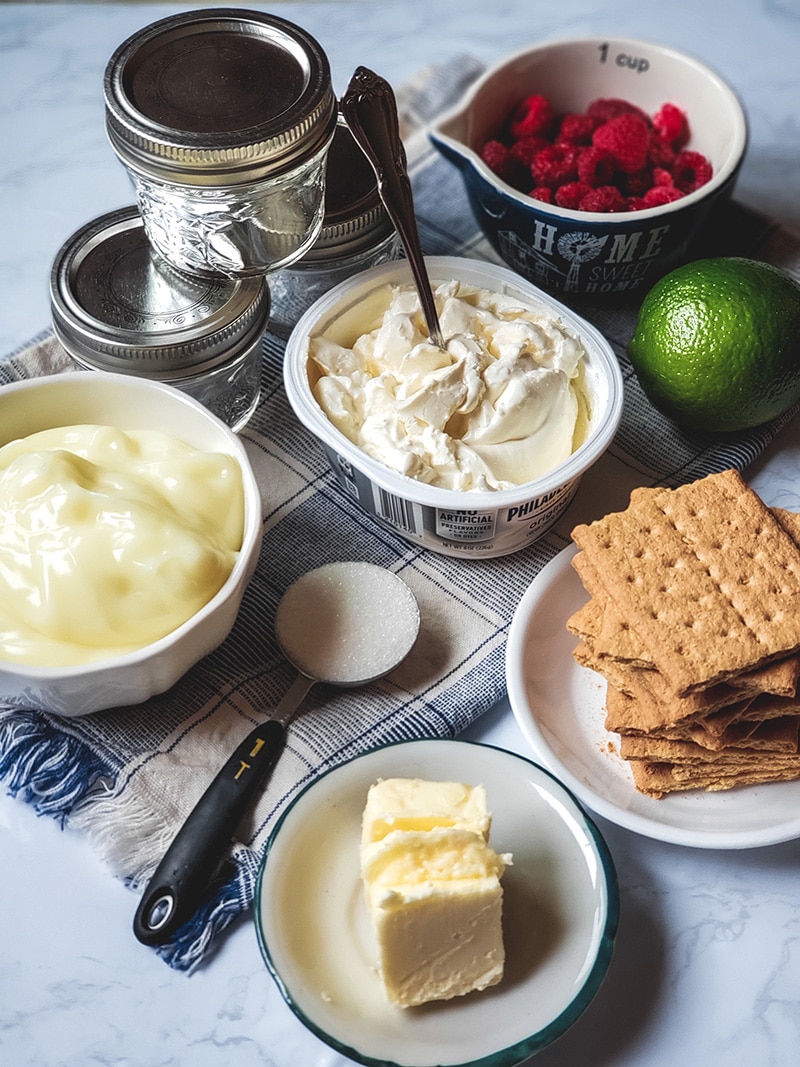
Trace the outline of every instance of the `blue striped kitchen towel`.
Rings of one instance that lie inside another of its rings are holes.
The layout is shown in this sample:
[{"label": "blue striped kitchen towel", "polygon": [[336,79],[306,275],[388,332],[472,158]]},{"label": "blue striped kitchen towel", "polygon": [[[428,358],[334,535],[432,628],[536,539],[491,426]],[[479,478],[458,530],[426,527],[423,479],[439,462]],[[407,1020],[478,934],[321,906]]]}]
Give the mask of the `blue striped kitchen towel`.
[{"label": "blue striped kitchen towel", "polygon": [[[316,686],[291,729],[288,744],[259,803],[244,824],[206,905],[159,953],[171,966],[188,972],[207,959],[223,928],[251,905],[258,867],[268,833],[287,804],[321,772],[373,747],[412,738],[453,738],[504,697],[504,650],[508,628],[517,604],[537,571],[568,544],[573,525],[624,504],[633,485],[676,484],[731,466],[743,469],[769,444],[782,422],[726,441],[683,434],[655,412],[643,397],[624,353],[637,314],[634,306],[576,306],[575,310],[592,320],[611,342],[623,368],[626,392],[623,421],[615,442],[555,529],[527,550],[499,559],[458,560],[413,547],[390,527],[365,514],[334,480],[322,450],[292,415],[282,385],[283,340],[268,333],[264,341],[264,390],[258,409],[242,435],[262,487],[265,506],[263,549],[234,629],[227,640],[166,693],[140,705],[67,720],[0,702],[0,775],[10,793],[87,834],[113,873],[140,891],[179,826],[226,757],[262,714],[268,714],[289,685],[293,671],[281,657],[272,633],[274,610],[285,588],[304,571],[330,560],[363,559],[388,567],[406,579],[418,599],[423,620],[421,637],[405,664],[387,678],[355,692]],[[466,78],[476,76],[480,67],[466,56],[426,72],[397,94],[406,130],[421,235],[426,252],[497,260],[475,225],[458,173],[414,129],[421,129],[462,92]],[[738,237],[734,250],[796,269],[799,248],[794,236],[733,203],[720,231]],[[65,369],[66,357],[49,331],[0,362],[0,383]]]}]

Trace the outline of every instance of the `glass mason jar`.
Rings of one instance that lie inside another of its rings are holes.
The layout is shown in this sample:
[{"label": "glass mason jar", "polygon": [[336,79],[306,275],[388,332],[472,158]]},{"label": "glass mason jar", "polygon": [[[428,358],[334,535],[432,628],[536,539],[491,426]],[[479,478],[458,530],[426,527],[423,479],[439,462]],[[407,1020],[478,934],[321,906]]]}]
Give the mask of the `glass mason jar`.
[{"label": "glass mason jar", "polygon": [[372,266],[398,258],[402,253],[402,244],[380,196],[375,173],[367,158],[352,136],[341,114],[327,158],[324,216],[321,230],[314,244],[302,257],[270,277],[272,304],[270,330],[280,336],[287,337],[302,314],[322,295],[341,281]]},{"label": "glass mason jar", "polygon": [[328,59],[316,40],[300,27],[273,15],[234,8],[209,8],[170,16],[138,31],[119,46],[107,64],[104,80],[106,128],[113,149],[132,177],[147,235],[164,258],[182,271],[235,277],[263,274],[297,259],[315,241],[323,216],[325,160],[336,125],[336,106]]},{"label": "glass mason jar", "polygon": [[261,342],[270,311],[270,292],[264,277],[244,278],[206,277],[179,272],[158,254],[147,238],[141,216],[134,205],[99,217],[82,227],[66,241],[55,257],[50,276],[51,312],[55,335],[78,367],[147,377],[166,382],[193,396],[236,431],[242,429],[254,411],[260,395],[262,363]]}]

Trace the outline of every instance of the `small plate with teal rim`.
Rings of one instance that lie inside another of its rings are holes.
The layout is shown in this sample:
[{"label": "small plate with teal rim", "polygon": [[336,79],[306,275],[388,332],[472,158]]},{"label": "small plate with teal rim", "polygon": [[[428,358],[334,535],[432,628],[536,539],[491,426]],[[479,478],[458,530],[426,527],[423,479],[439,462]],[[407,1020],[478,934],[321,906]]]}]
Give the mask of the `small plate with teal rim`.
[{"label": "small plate with teal rim", "polygon": [[[269,838],[257,882],[254,911],[259,945],[268,968],[293,1012],[317,1037],[346,1056],[369,1067],[514,1067],[552,1042],[573,1024],[596,994],[610,963],[618,919],[618,888],[612,859],[600,832],[570,792],[547,771],[515,753],[471,742],[428,740],[399,743],[364,754],[329,771],[304,790],[287,809]],[[387,1003],[376,967],[377,956],[358,871],[361,818],[369,786],[382,777],[415,777],[485,785],[492,821],[490,843],[497,852],[513,854],[513,863],[503,875],[506,966],[502,983],[485,991],[405,1010]]]}]

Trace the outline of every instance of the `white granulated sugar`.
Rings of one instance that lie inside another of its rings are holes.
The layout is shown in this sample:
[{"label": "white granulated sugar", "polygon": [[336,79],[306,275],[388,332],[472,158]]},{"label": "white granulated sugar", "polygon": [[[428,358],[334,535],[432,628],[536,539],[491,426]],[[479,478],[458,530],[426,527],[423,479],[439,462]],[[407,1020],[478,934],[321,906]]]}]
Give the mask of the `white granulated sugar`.
[{"label": "white granulated sugar", "polygon": [[356,685],[386,674],[408,654],[418,633],[419,615],[416,600],[407,585],[389,570],[366,562],[338,562],[325,565],[307,573],[290,586],[279,604],[276,616],[276,632],[283,651],[298,670],[314,679],[340,685]]}]

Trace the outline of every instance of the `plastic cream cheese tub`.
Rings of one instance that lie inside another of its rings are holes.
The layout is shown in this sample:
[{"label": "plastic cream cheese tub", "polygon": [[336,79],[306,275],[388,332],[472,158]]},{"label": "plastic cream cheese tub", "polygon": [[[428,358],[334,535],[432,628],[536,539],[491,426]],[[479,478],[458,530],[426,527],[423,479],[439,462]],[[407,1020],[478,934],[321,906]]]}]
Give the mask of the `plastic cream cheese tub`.
[{"label": "plastic cream cheese tub", "polygon": [[446,555],[467,558],[500,556],[525,548],[554,525],[574,496],[583,473],[605,452],[619,425],[624,390],[618,363],[610,345],[592,325],[503,266],[455,257],[428,257],[426,262],[433,286],[454,279],[477,289],[503,294],[556,321],[583,345],[584,352],[575,386],[579,407],[577,441],[572,453],[551,469],[521,484],[497,488],[461,490],[437,486],[399,472],[367,454],[333,423],[315,398],[313,386],[318,374],[309,357],[311,339],[324,336],[347,348],[372,327],[387,285],[411,286],[410,266],[404,260],[377,266],[341,283],[315,302],[298,322],[287,343],[284,377],[288,399],[300,421],[318,438],[342,487],[369,513],[412,543]]}]

